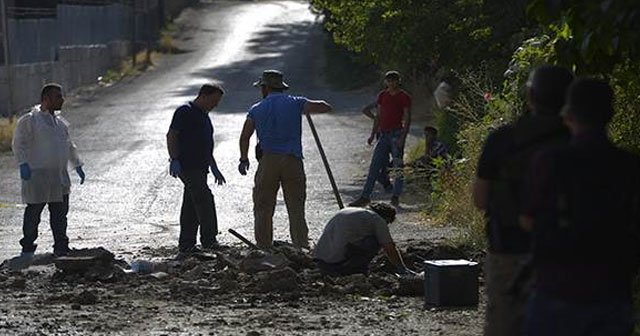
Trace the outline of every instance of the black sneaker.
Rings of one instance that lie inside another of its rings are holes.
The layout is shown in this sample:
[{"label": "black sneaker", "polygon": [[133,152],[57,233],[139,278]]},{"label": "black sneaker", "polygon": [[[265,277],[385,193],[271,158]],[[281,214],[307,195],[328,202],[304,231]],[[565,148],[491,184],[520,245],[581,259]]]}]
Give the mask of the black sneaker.
[{"label": "black sneaker", "polygon": [[399,197],[394,195],[394,196],[391,197],[391,204],[396,207],[400,206],[399,205]]},{"label": "black sneaker", "polygon": [[356,200],[348,204],[348,206],[355,207],[363,207],[369,204],[370,203],[370,199],[365,197],[361,197]]}]

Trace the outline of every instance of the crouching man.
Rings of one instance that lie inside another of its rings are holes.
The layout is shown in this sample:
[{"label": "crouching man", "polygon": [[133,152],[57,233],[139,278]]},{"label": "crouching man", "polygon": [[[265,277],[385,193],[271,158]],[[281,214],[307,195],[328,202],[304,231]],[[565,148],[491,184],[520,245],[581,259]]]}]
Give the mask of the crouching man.
[{"label": "crouching man", "polygon": [[323,232],[314,251],[314,259],[323,273],[332,276],[362,273],[368,273],[370,262],[382,248],[391,262],[396,268],[399,274],[414,273],[406,268],[389,232],[388,224],[392,223],[395,219],[396,211],[391,205],[384,203],[372,203],[366,208],[347,207],[341,210],[330,219]]}]

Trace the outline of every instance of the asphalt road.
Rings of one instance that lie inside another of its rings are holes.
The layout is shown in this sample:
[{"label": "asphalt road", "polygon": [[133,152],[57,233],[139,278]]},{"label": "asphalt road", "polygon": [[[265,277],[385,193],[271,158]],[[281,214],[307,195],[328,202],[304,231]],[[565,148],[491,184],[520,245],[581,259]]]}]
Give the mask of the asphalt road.
[{"label": "asphalt road", "polygon": [[[215,157],[228,183],[222,187],[211,185],[216,200],[221,242],[226,243],[238,242],[225,231],[233,228],[253,240],[253,222],[251,192],[257,162],[252,157],[250,175],[242,176],[236,171],[239,155],[238,140],[248,107],[260,99],[258,90],[250,85],[264,69],[273,68],[283,70],[292,93],[329,101],[334,107],[334,112],[313,117],[345,203],[358,196],[371,149],[365,144],[370,125],[358,110],[373,98],[375,91],[370,89],[356,92],[341,92],[324,85],[323,70],[326,64],[323,45],[325,36],[316,18],[302,1],[215,1],[184,14],[181,20],[186,29],[180,46],[189,52],[164,57],[156,69],[110,87],[85,91],[71,98],[63,109],[63,114],[72,123],[71,131],[85,165],[86,183],[80,186],[74,172],[68,230],[72,248],[102,246],[122,255],[146,246],[176,245],[179,229],[178,218],[182,192],[182,182],[169,176],[165,135],[176,106],[193,98],[201,84],[211,81],[220,82],[227,91],[222,103],[211,113],[216,139]],[[307,216],[311,239],[317,239],[324,224],[338,208],[311,133],[305,124],[303,143],[308,184]],[[19,178],[11,153],[3,153],[0,159],[0,260],[18,254],[23,207],[20,203]],[[280,194],[274,220],[274,239],[289,240],[287,214]],[[52,241],[46,210],[40,227],[39,252],[49,251]]]}]

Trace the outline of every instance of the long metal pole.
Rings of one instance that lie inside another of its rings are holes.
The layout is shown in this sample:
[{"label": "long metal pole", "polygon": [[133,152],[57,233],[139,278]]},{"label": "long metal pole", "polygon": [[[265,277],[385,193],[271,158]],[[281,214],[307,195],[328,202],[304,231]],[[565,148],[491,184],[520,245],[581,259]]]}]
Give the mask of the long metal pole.
[{"label": "long metal pole", "polygon": [[331,170],[327,159],[321,143],[317,132],[311,117],[309,113],[305,113],[306,117],[313,135],[319,151],[324,165],[326,170],[337,202],[340,209],[344,209],[344,206]]},{"label": "long metal pole", "polygon": [[10,55],[10,51],[8,31],[8,24],[7,15],[6,0],[0,0],[0,14],[3,33],[3,44],[5,65],[7,76],[8,93],[7,108],[9,115],[11,115],[13,111],[13,85],[11,64]]}]

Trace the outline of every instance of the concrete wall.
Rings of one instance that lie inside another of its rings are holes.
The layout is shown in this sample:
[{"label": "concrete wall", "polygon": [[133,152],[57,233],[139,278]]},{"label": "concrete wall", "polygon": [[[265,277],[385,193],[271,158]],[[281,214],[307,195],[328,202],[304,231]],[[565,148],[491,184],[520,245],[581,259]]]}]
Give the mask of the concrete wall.
[{"label": "concrete wall", "polygon": [[[54,81],[62,84],[64,88],[70,89],[89,84],[96,83],[98,77],[104,74],[108,69],[112,68],[128,55],[129,43],[120,41],[104,44],[60,47],[57,53],[57,61],[12,65],[11,70],[13,84],[12,101],[13,113],[27,109],[39,102],[39,95],[42,85],[47,82]],[[0,71],[0,115],[7,116],[13,114],[8,110],[9,98],[9,88],[7,82],[7,68],[3,66]]]}]

